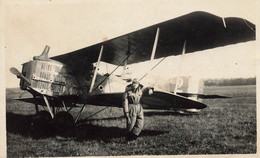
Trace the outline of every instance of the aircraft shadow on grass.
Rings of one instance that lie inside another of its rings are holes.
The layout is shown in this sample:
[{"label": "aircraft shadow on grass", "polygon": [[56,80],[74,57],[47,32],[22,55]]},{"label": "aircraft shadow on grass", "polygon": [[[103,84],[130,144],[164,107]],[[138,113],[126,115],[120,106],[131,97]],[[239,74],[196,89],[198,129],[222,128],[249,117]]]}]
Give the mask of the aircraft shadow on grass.
[{"label": "aircraft shadow on grass", "polygon": [[87,118],[79,120],[78,123],[90,122],[99,121],[103,121],[101,120],[105,121],[103,120],[107,121],[118,120],[122,120],[123,122],[124,116],[120,116],[118,117],[113,117],[99,118],[90,118],[92,119]]},{"label": "aircraft shadow on grass", "polygon": [[198,115],[200,113],[189,113],[185,112],[187,113],[183,113],[172,111],[147,111],[143,113],[145,114],[144,115],[149,117],[150,116],[179,116],[183,117],[188,116]]},{"label": "aircraft shadow on grass", "polygon": [[[30,137],[35,139],[55,137],[56,136],[60,136],[68,138],[72,138],[76,141],[95,140],[101,140],[105,142],[110,142],[114,138],[124,138],[127,131],[123,128],[115,127],[108,127],[97,125],[90,124],[94,120],[99,121],[97,120],[104,120],[102,119],[81,120],[80,124],[79,124],[72,128],[66,129],[59,127],[54,124],[48,124],[34,121],[34,115],[26,115],[16,114],[8,112],[6,115],[6,120],[7,132],[21,135],[26,137]],[[140,136],[154,136],[163,134],[169,131],[158,130],[154,130],[144,129]],[[114,118],[105,118],[105,120],[122,119],[124,122],[123,117],[116,117],[118,118],[112,117]]]},{"label": "aircraft shadow on grass", "polygon": [[[186,117],[184,116],[189,116],[199,114],[197,113],[180,113],[172,111],[144,111],[144,115],[145,117],[148,116],[146,117],[155,116],[181,116]],[[96,118],[88,119],[88,118],[77,121],[80,123],[89,122],[91,123],[97,121],[106,120],[104,121],[120,120],[124,121],[124,116],[120,116],[118,117],[114,117],[100,118]]]}]

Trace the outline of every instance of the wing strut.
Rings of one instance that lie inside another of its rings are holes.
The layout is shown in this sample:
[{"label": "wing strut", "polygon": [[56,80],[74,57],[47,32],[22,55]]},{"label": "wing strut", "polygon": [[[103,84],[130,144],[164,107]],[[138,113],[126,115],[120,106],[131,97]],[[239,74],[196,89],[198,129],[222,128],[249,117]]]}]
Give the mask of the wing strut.
[{"label": "wing strut", "polygon": [[185,53],[186,47],[186,41],[185,39],[184,44],[182,54],[179,64],[179,66],[177,76],[175,87],[174,93],[176,96],[177,92],[177,90],[178,84],[177,86],[180,76],[180,72],[182,67],[183,59]]},{"label": "wing strut", "polygon": [[[159,26],[157,29],[155,38],[153,47],[151,56],[150,61],[153,61],[155,56],[156,49],[157,47],[158,41],[160,30]],[[162,58],[155,66],[153,66],[150,70],[150,71],[145,74],[139,81],[140,81],[146,76],[157,66],[167,57]]]},{"label": "wing strut", "polygon": [[50,105],[46,96],[44,95],[43,94],[43,98],[46,104],[50,114],[53,119],[54,117],[54,115],[51,109]]},{"label": "wing strut", "polygon": [[223,17],[222,19],[224,27],[226,28],[225,18]]},{"label": "wing strut", "polygon": [[152,52],[150,60],[153,60],[155,55],[156,50],[158,42],[159,35],[160,29],[158,26],[156,33],[155,39]]},{"label": "wing strut", "polygon": [[97,74],[97,72],[99,68],[99,66],[101,59],[103,51],[103,46],[102,44],[100,51],[98,59],[96,68],[94,74],[91,84],[89,91],[89,93],[91,93],[93,89]]},{"label": "wing strut", "polygon": [[[117,67],[107,76],[106,77],[106,78],[99,83],[94,89],[95,89],[100,85],[108,78],[109,78],[110,75],[114,73],[113,72],[117,70],[118,68],[119,67],[120,67],[122,63],[126,61],[135,51],[136,49],[133,50],[133,51],[129,53],[127,57],[122,61],[121,61]],[[76,124],[78,120],[79,119],[82,112],[84,111],[86,104],[84,104],[78,114],[76,118],[74,123]],[[103,45],[101,48],[101,51],[103,51]],[[96,70],[95,71],[96,73]],[[93,80],[92,81],[93,83]]]},{"label": "wing strut", "polygon": [[98,86],[102,84],[105,80],[111,76],[122,64],[124,62],[134,53],[136,49],[135,49],[130,53],[129,53],[125,59],[121,61],[115,69],[107,76],[106,77],[106,78],[101,81],[94,89],[94,91],[97,87],[98,89]]}]

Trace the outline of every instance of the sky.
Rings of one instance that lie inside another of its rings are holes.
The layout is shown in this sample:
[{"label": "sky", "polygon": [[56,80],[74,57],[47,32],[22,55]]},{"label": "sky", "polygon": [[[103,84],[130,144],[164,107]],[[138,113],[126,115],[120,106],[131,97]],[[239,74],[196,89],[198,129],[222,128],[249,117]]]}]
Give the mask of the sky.
[{"label": "sky", "polygon": [[[162,60],[162,58],[156,59],[152,62],[148,61],[145,62],[128,65],[128,69],[131,73],[130,78],[141,78],[148,72],[150,73],[142,80],[142,84],[150,85],[158,80],[163,81],[167,81],[179,75],[202,79],[231,78],[241,78],[255,77],[256,73],[256,63],[255,59],[256,43],[255,41],[250,41],[248,42],[240,43],[222,47],[200,51],[193,53],[185,54],[182,61],[182,65],[179,71],[179,65],[181,61],[181,56],[173,56],[169,57],[164,60],[159,64],[150,72],[151,68]],[[116,67],[105,63],[101,63],[100,66],[101,67],[99,72],[103,74],[112,72]],[[117,75],[121,75],[123,71],[122,68],[116,70],[113,74]]]},{"label": "sky", "polygon": [[[5,69],[6,87],[19,87],[19,80],[9,72],[10,67],[15,67],[21,70],[21,64],[32,59],[33,56],[41,54],[46,44],[51,47],[49,56],[55,56],[69,52],[101,42],[105,38],[109,39],[158,23],[196,11],[205,11],[221,17],[240,17],[248,20],[256,25],[256,4],[254,0],[242,0],[236,1],[232,0],[204,1],[200,0],[188,1],[178,1],[174,0],[170,1],[142,1],[110,0],[102,1],[98,0],[94,1],[91,0],[74,2],[70,1],[57,2],[49,1],[25,1],[21,2],[17,1],[9,2],[5,2],[4,9],[4,14],[5,60]],[[187,55],[182,72],[184,75],[198,72],[201,77],[208,78],[249,77],[255,76],[256,66],[255,56],[256,42],[248,42],[238,45],[234,45],[200,52],[195,55]],[[163,66],[166,75],[170,68],[176,66],[178,61],[178,57],[173,57]],[[227,54],[223,55],[223,52],[231,52]],[[212,66],[208,67],[209,63]],[[215,53],[216,51],[221,53]]]}]

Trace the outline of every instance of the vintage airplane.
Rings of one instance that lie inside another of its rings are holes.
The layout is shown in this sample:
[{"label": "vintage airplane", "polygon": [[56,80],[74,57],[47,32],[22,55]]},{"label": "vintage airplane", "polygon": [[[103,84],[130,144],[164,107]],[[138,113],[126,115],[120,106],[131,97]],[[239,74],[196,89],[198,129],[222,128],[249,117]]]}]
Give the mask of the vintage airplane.
[{"label": "vintage airplane", "polygon": [[[223,18],[204,12],[192,12],[192,13],[164,22],[109,40],[62,55],[49,58],[48,54],[50,47],[46,46],[43,52],[40,56],[36,56],[30,61],[23,64],[21,73],[15,67],[9,70],[20,79],[20,89],[29,91],[33,96],[33,98],[21,98],[20,100],[31,103],[34,103],[38,116],[66,124],[71,124],[76,123],[87,104],[92,105],[117,107],[121,107],[122,101],[122,96],[125,87],[132,79],[125,77],[125,73],[127,65],[148,61],[159,60],[159,62],[151,67],[151,70],[161,63],[168,56],[184,55],[184,54],[233,44],[255,40],[255,25],[245,19],[237,18]],[[178,85],[177,82],[173,92],[158,90],[155,88],[152,95],[144,95],[141,101],[144,108],[149,109],[155,109],[197,111],[206,107],[206,105],[189,97],[204,98],[221,98],[222,96],[213,95],[211,96],[195,93],[183,92],[177,94]],[[102,75],[98,73],[101,61],[106,63],[113,64],[115,69],[109,73]],[[119,83],[115,86],[122,86],[121,90],[115,91],[107,91],[111,81],[115,81]],[[81,107],[78,114],[75,118],[70,114],[70,110],[75,107]],[[114,75],[113,72],[120,67],[123,70],[122,75]],[[47,106],[48,110],[39,112],[38,105]],[[180,80],[180,76],[177,74],[176,82]]]}]

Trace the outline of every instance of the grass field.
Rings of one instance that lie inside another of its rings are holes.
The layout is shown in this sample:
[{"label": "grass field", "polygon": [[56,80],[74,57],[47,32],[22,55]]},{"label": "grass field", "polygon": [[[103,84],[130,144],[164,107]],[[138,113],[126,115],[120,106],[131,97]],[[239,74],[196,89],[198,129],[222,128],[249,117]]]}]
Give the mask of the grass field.
[{"label": "grass field", "polygon": [[[224,95],[232,97],[227,99],[220,99],[202,100],[208,107],[197,114],[189,115],[182,115],[171,112],[145,111],[145,125],[140,137],[135,142],[126,143],[124,139],[125,131],[125,120],[122,113],[122,109],[116,108],[109,108],[99,113],[90,119],[86,119],[88,116],[105,107],[87,106],[85,111],[79,124],[74,128],[62,134],[58,133],[52,126],[47,126],[42,129],[36,129],[31,127],[32,117],[35,113],[34,106],[11,99],[19,96],[18,89],[7,89],[6,105],[7,123],[7,153],[8,157],[46,156],[88,156],[129,155],[185,155],[190,154],[194,155],[201,154],[245,154],[256,153],[256,86],[234,86],[232,87],[205,87],[204,93],[209,94],[215,94]],[[75,109],[74,113],[80,109]]]}]

